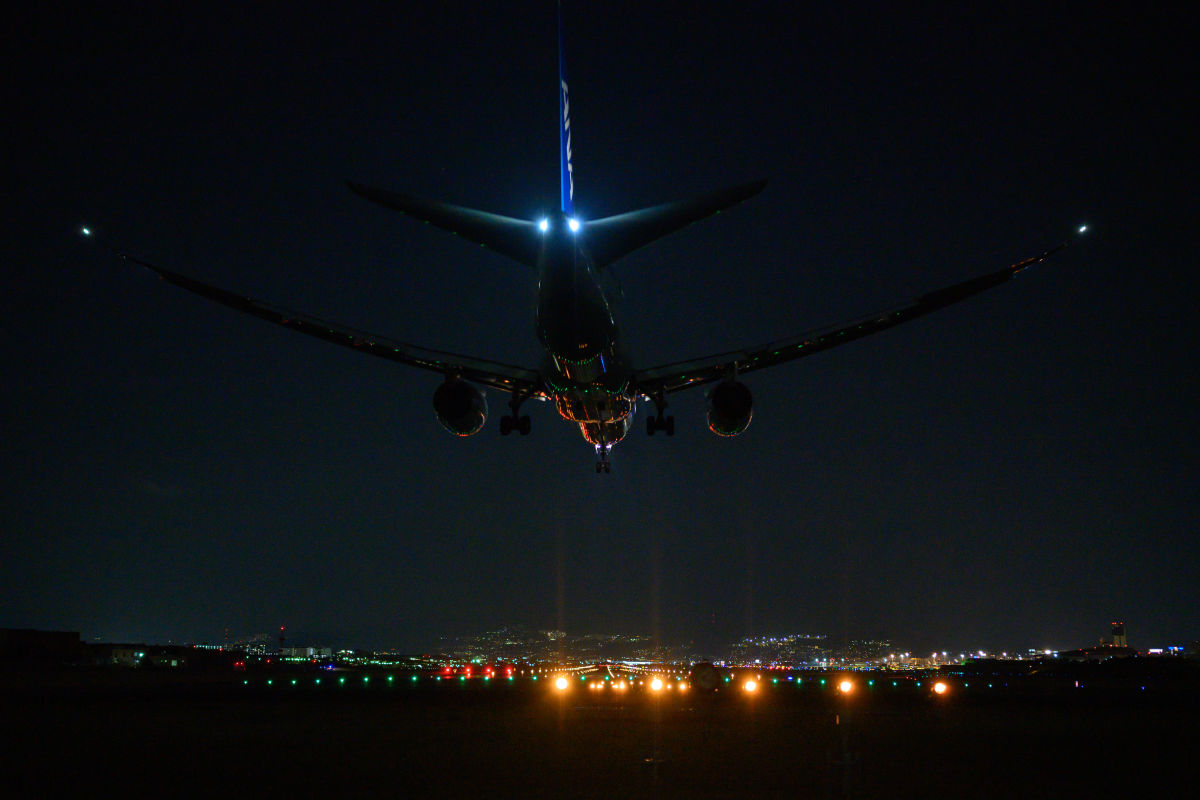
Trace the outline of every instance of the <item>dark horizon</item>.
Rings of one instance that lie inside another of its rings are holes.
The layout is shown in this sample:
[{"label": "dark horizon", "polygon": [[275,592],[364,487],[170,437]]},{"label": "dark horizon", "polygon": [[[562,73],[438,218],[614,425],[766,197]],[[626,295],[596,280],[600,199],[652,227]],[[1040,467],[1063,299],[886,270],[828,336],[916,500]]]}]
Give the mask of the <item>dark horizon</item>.
[{"label": "dark horizon", "polygon": [[438,633],[507,623],[566,630],[641,630],[670,640],[708,630],[716,640],[805,628],[835,636],[880,635],[918,647],[1085,646],[1122,618],[1133,642],[1184,643],[1200,637],[1198,359],[1195,150],[1177,112],[1190,94],[1196,14],[1146,11],[1118,21],[1092,11],[950,8],[926,15],[866,6],[814,11],[798,24],[791,8],[580,3],[565,3],[578,212],[591,219],[766,176],[762,195],[618,261],[626,336],[643,366],[748,346],[855,317],[1035,255],[1088,223],[1088,238],[1002,287],[892,331],[745,378],[755,397],[754,423],[729,441],[707,432],[702,388],[671,396],[676,436],[645,436],[643,407],[608,476],[592,473],[593,453],[550,406],[527,404],[533,434],[500,438],[496,426],[506,398],[490,392],[491,417],[482,432],[461,441],[440,429],[430,403],[438,378],[347,352],[197,299],[81,240],[83,223],[142,258],[216,285],[407,342],[537,367],[528,271],[441,232],[368,204],[344,188],[350,179],[528,219],[558,205],[555,4],[319,7],[278,16],[251,8],[18,10],[7,58],[16,141],[7,151],[15,208],[5,219],[11,273],[0,319],[6,436],[0,626],[79,630],[128,641],[219,640],[224,631],[294,630],[362,646],[418,647]]}]

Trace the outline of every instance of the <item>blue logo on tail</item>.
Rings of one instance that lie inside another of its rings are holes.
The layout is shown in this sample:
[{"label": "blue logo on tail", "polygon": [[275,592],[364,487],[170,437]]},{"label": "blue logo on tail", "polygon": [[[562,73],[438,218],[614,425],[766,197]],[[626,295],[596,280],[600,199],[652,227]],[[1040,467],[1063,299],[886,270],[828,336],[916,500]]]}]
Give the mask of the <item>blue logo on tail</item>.
[{"label": "blue logo on tail", "polygon": [[559,81],[561,90],[560,105],[562,113],[561,144],[562,196],[562,211],[569,215],[573,214],[573,173],[569,109],[568,86],[564,79]]}]

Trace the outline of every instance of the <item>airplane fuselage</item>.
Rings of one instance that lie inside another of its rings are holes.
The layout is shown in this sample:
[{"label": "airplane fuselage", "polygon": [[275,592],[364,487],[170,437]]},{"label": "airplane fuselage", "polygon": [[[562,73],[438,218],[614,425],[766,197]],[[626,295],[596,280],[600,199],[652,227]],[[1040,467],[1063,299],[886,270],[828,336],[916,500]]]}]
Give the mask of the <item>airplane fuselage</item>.
[{"label": "airplane fuselage", "polygon": [[543,375],[561,416],[578,424],[584,439],[603,451],[624,437],[632,425],[635,411],[635,398],[631,388],[632,370],[623,352],[612,301],[604,289],[604,282],[587,255],[580,226],[561,214],[545,221],[539,258],[536,324],[538,338],[546,352]]}]

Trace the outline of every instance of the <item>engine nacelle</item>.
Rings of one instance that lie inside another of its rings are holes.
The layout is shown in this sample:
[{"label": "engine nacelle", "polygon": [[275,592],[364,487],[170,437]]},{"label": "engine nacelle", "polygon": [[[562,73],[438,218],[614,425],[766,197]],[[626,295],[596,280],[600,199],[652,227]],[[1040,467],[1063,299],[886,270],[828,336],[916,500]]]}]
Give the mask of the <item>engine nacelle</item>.
[{"label": "engine nacelle", "polygon": [[433,404],[439,422],[450,432],[458,436],[469,436],[479,431],[486,422],[487,412],[486,396],[472,385],[457,378],[448,378],[434,393]]},{"label": "engine nacelle", "polygon": [[722,381],[708,394],[709,408],[707,417],[710,430],[720,436],[735,436],[745,431],[751,421],[753,413],[752,407],[753,403],[752,393],[745,385],[735,380],[728,379]]}]

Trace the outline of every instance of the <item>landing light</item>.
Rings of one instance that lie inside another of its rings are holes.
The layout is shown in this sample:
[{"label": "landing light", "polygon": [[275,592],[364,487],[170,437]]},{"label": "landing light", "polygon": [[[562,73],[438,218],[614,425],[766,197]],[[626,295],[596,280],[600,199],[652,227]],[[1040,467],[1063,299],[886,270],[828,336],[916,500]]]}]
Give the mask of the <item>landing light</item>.
[{"label": "landing light", "polygon": [[651,689],[654,691],[660,691],[663,687],[663,682],[656,676],[651,683]]},{"label": "landing light", "polygon": [[541,232],[545,232],[548,231],[549,225],[548,219],[543,219],[538,222],[538,227]]},{"label": "landing light", "polygon": [[84,226],[81,230],[82,235],[86,237],[91,235],[91,232],[89,228],[85,227]]},{"label": "landing light", "polygon": [[568,226],[571,232],[578,232],[580,225],[579,221],[573,217],[568,220]]},{"label": "landing light", "polygon": [[1078,233],[1082,234],[1086,232],[1088,226],[1086,225],[1082,225],[1079,229]]},{"label": "landing light", "polygon": [[838,687],[839,691],[844,694],[848,694],[853,691],[854,685],[850,680],[844,680],[839,683]]},{"label": "landing light", "polygon": [[563,691],[568,688],[569,682],[566,677],[560,676],[555,680],[555,686],[558,690]]},{"label": "landing light", "polygon": [[756,691],[758,687],[757,681],[750,679],[744,683],[743,687],[746,692],[752,693]]},{"label": "landing light", "polygon": [[933,685],[933,690],[936,694],[941,695],[945,694],[948,690],[949,686],[945,683],[940,681]]}]

